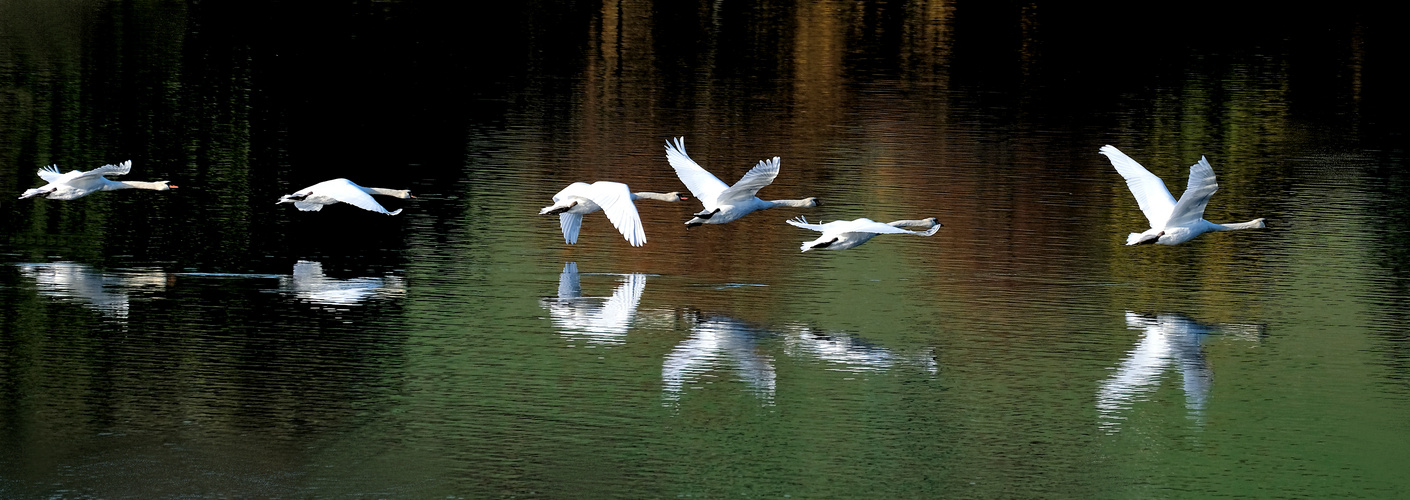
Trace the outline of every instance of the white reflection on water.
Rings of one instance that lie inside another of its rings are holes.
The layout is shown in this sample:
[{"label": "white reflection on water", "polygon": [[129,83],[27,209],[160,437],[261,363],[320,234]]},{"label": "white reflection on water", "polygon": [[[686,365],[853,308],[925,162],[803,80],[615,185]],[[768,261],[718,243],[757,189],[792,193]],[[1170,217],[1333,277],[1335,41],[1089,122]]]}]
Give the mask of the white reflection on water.
[{"label": "white reflection on water", "polygon": [[21,275],[34,280],[40,295],[78,301],[85,307],[112,318],[124,320],[128,317],[130,293],[140,288],[165,289],[169,274],[159,270],[126,270],[119,272],[100,272],[85,264],[69,262],[27,263],[17,265]]},{"label": "white reflection on water", "polygon": [[1230,324],[1206,325],[1180,314],[1144,315],[1127,311],[1125,317],[1128,329],[1144,331],[1142,337],[1108,380],[1102,383],[1097,395],[1097,408],[1100,427],[1107,433],[1117,433],[1125,417],[1120,414],[1156,390],[1164,372],[1173,365],[1181,373],[1188,415],[1198,425],[1203,425],[1204,411],[1213,379],[1213,372],[1203,352],[1203,343],[1209,335],[1220,332],[1227,333],[1236,338],[1257,341],[1262,329],[1256,325]]},{"label": "white reflection on water", "polygon": [[392,298],[404,295],[406,290],[403,280],[394,276],[341,279],[331,278],[324,274],[321,262],[299,260],[294,266],[292,276],[280,276],[280,291],[294,295],[300,300],[316,304],[336,306],[354,306],[374,297]]},{"label": "white reflection on water", "polygon": [[898,365],[908,364],[920,367],[933,375],[938,373],[938,367],[932,348],[928,347],[913,355],[902,355],[884,347],[872,344],[862,339],[846,333],[835,333],[817,332],[808,327],[799,327],[794,333],[785,339],[785,353],[791,357],[811,357],[834,364],[843,365],[838,370],[855,372],[887,370]]},{"label": "white reflection on water", "polygon": [[545,298],[540,301],[541,306],[549,310],[553,325],[558,328],[563,336],[570,339],[583,338],[587,343],[621,345],[633,319],[645,287],[646,275],[638,273],[623,275],[620,283],[610,297],[582,297],[580,275],[575,262],[568,262],[560,275],[559,289],[557,298]]},{"label": "white reflection on water", "polygon": [[692,335],[677,345],[665,358],[662,374],[665,403],[668,407],[678,403],[682,392],[688,384],[699,387],[707,382],[701,379],[712,377],[711,372],[724,365],[730,365],[756,396],[763,400],[765,405],[773,406],[776,387],[776,375],[772,358],[759,350],[758,339],[767,333],[750,327],[738,320],[722,317],[712,317],[697,322],[692,329]]}]

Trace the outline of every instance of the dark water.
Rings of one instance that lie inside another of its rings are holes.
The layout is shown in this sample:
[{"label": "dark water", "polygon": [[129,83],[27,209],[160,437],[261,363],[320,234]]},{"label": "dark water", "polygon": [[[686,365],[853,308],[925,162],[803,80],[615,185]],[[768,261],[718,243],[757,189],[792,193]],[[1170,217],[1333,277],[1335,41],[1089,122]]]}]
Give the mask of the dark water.
[{"label": "dark water", "polygon": [[[74,2],[0,1],[0,194],[0,363],[0,498],[429,497],[1393,497],[1409,495],[1410,405],[1410,220],[1397,29],[1387,12],[1350,7],[1331,12],[1204,16],[1216,4],[1137,8],[979,2],[653,3],[446,5],[430,2],[354,2],[318,9],[281,2]],[[782,156],[782,172],[762,198],[821,197],[823,207],[761,211],[727,225],[683,229],[698,203],[638,202],[650,243],[631,248],[599,213],[587,216],[577,245],[564,245],[555,219],[536,212],[570,181],[616,180],[648,192],[682,190],[662,151],[671,136],[685,136],[691,156],[729,183],[763,158]],[[1179,247],[1124,247],[1125,233],[1146,229],[1133,199],[1098,147],[1117,145],[1180,191],[1187,167],[1205,154],[1220,178],[1205,218],[1224,223],[1267,217],[1267,229],[1208,234]],[[132,180],[170,180],[178,190],[102,192],[76,201],[15,200],[45,164],[81,169],[133,159]],[[935,237],[883,236],[850,251],[797,251],[817,234],[782,223],[799,214],[814,220],[939,218],[945,225]],[[333,177],[416,192],[416,200],[383,200],[395,218],[337,205],[312,214],[274,203],[281,194]]]}]

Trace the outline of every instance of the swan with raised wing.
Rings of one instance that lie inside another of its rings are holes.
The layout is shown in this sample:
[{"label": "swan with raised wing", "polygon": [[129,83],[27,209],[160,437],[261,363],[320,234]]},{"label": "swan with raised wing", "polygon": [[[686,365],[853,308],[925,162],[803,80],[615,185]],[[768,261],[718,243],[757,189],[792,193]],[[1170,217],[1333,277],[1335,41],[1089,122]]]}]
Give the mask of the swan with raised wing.
[{"label": "swan with raised wing", "polygon": [[302,211],[320,211],[324,206],[343,202],[370,211],[390,215],[398,215],[403,210],[387,211],[371,195],[389,196],[402,199],[415,198],[408,190],[363,187],[345,178],[339,178],[318,183],[297,191],[293,194],[282,196],[277,203],[293,203],[295,207]]},{"label": "swan with raised wing", "polygon": [[[786,221],[789,225],[821,232],[821,236],[816,240],[804,242],[800,248],[804,252],[813,249],[844,250],[859,246],[879,234],[911,234],[921,236],[933,236],[942,226],[935,217],[919,220],[901,220],[883,224],[866,218],[860,218],[849,221],[836,221],[824,224],[809,224],[803,216]],[[916,231],[901,229],[903,227],[919,227],[928,228],[924,231]]]},{"label": "swan with raised wing", "polygon": [[755,196],[760,189],[772,183],[779,171],[780,157],[761,161],[732,186],[727,185],[693,161],[686,153],[681,136],[672,141],[668,140],[666,146],[667,159],[681,180],[695,197],[703,203],[704,210],[695,214],[686,224],[687,228],[707,224],[722,224],[736,220],[752,212],[780,206],[795,207],[815,207],[821,205],[816,197],[794,200],[763,200]]},{"label": "swan with raised wing", "polygon": [[679,193],[631,192],[626,184],[608,181],[599,181],[592,184],[574,182],[553,196],[554,204],[540,210],[540,215],[559,215],[561,229],[567,244],[575,244],[578,238],[583,215],[599,211],[603,211],[611,222],[632,246],[641,246],[647,241],[634,200],[645,199],[673,202],[689,199]]},{"label": "swan with raised wing", "polygon": [[26,190],[18,199],[40,196],[48,199],[61,200],[71,200],[83,197],[98,191],[108,191],[126,189],[142,189],[164,191],[178,187],[164,180],[151,182],[141,181],[117,181],[104,177],[110,175],[123,175],[130,172],[132,162],[129,160],[116,165],[110,164],[88,171],[73,170],[62,174],[56,164],[39,170],[37,175],[48,183],[43,186]]},{"label": "swan with raised wing", "polygon": [[1245,223],[1215,224],[1202,218],[1209,199],[1218,187],[1213,170],[1206,158],[1202,156],[1198,163],[1191,166],[1187,188],[1177,202],[1160,179],[1131,158],[1112,146],[1106,144],[1099,152],[1108,157],[1114,167],[1126,181],[1140,208],[1150,223],[1150,229],[1140,233],[1129,233],[1126,245],[1153,244],[1174,245],[1188,241],[1205,232],[1258,228],[1265,227],[1263,217]]}]

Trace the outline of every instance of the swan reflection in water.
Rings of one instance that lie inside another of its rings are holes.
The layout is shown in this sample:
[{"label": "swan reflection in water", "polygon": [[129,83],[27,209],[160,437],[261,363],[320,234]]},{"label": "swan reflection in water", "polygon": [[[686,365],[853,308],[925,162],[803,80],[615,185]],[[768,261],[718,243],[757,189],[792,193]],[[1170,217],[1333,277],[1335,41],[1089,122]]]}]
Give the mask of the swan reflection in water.
[{"label": "swan reflection in water", "polygon": [[1205,407],[1214,375],[1203,352],[1203,343],[1211,334],[1224,333],[1235,338],[1256,341],[1261,334],[1261,327],[1254,325],[1230,324],[1205,325],[1181,314],[1144,315],[1128,311],[1125,316],[1128,329],[1142,330],[1143,335],[1109,379],[1102,383],[1097,396],[1097,408],[1100,427],[1107,433],[1116,433],[1125,418],[1122,413],[1158,389],[1162,374],[1173,365],[1182,376],[1187,411],[1191,419],[1202,425]]},{"label": "swan reflection in water", "polygon": [[406,288],[402,279],[394,276],[341,279],[331,278],[324,274],[322,266],[319,262],[300,260],[295,263],[292,274],[288,276],[281,276],[279,288],[281,292],[292,294],[300,300],[316,304],[334,306],[353,306],[375,297],[390,298],[404,295]]},{"label": "swan reflection in water", "polygon": [[637,273],[622,275],[620,282],[610,297],[584,297],[581,291],[579,271],[575,262],[568,262],[560,275],[558,297],[541,299],[540,305],[549,310],[552,324],[559,329],[562,335],[570,339],[581,339],[594,344],[621,344],[633,320],[645,286],[646,275]]},{"label": "swan reflection in water", "polygon": [[872,372],[888,370],[899,365],[918,366],[932,375],[938,374],[938,367],[932,347],[927,347],[912,355],[904,355],[887,348],[873,344],[861,338],[840,332],[830,333],[817,331],[808,327],[799,327],[793,334],[785,339],[785,353],[791,357],[810,357],[839,366],[836,370],[854,372]]},{"label": "swan reflection in water", "polygon": [[110,318],[123,319],[128,318],[130,296],[133,292],[141,290],[164,290],[170,276],[166,271],[137,269],[108,272],[102,272],[84,264],[69,262],[49,263],[26,263],[17,265],[21,275],[34,280],[40,295],[76,301],[86,307]]},{"label": "swan reflection in water", "polygon": [[739,380],[745,382],[752,393],[763,401],[765,405],[773,406],[776,387],[776,375],[772,357],[760,351],[759,340],[770,333],[753,328],[738,320],[721,317],[701,318],[697,316],[690,337],[678,344],[665,358],[662,374],[665,405],[672,406],[678,403],[683,391],[688,385],[695,386],[706,383],[703,379],[715,377],[711,372],[727,364],[733,368]]}]

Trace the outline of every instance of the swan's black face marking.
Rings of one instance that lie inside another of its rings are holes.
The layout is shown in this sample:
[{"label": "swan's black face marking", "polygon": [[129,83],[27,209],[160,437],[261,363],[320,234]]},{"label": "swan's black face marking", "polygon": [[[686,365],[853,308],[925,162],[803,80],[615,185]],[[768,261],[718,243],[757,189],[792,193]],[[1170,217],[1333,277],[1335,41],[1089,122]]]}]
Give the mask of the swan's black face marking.
[{"label": "swan's black face marking", "polygon": [[697,218],[708,220],[714,215],[720,212],[721,209],[718,208],[712,211],[704,211],[694,214]]},{"label": "swan's black face marking", "polygon": [[829,241],[816,244],[811,247],[812,249],[825,248],[830,246],[840,240],[839,238],[835,238]]}]

